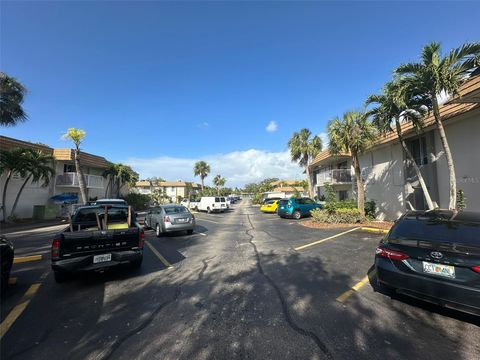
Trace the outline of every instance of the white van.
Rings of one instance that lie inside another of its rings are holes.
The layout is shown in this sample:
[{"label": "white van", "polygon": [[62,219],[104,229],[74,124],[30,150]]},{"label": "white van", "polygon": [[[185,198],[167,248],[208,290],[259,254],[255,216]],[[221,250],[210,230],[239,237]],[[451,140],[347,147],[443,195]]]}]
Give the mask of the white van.
[{"label": "white van", "polygon": [[222,197],[202,197],[198,205],[198,210],[201,211],[206,211],[207,213],[216,212],[224,212],[227,210],[227,206],[225,200],[222,201]]}]

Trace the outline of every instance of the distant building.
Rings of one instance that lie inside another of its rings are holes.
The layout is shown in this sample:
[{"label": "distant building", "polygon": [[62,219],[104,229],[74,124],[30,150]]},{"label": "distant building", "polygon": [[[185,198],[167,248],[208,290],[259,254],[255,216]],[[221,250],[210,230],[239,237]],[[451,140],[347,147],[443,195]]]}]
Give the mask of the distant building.
[{"label": "distant building", "polygon": [[151,194],[155,190],[161,190],[165,196],[171,199],[174,203],[179,197],[183,198],[187,196],[187,184],[191,184],[191,195],[197,194],[201,188],[201,185],[196,183],[191,182],[177,181],[157,181],[141,180],[136,183],[134,188],[138,193],[145,194]]}]

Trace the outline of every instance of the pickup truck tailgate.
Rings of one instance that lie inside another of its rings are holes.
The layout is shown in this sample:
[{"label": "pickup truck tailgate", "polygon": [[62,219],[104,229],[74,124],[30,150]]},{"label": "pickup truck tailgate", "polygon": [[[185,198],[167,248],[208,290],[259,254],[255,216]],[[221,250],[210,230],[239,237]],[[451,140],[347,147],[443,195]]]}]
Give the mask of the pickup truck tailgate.
[{"label": "pickup truck tailgate", "polygon": [[67,256],[69,257],[82,256],[89,254],[100,253],[111,251],[130,249],[138,246],[139,242],[139,229],[136,227],[125,229],[119,229],[103,231],[91,231],[67,232],[63,232],[60,248],[60,257]]}]

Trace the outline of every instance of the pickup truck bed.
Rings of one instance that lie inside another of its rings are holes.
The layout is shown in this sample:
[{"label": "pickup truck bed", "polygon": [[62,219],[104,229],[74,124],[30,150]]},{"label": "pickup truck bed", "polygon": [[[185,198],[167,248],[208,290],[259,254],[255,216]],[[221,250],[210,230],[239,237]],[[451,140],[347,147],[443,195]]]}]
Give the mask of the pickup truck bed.
[{"label": "pickup truck bed", "polygon": [[[70,273],[97,270],[122,264],[130,264],[134,267],[140,267],[143,256],[143,229],[135,223],[129,227],[126,222],[122,223],[117,214],[127,214],[129,207],[117,206],[110,207],[113,217],[112,223],[104,224],[103,206],[86,206],[78,209],[71,225],[55,236],[52,245],[52,266],[57,282],[63,281]],[[91,213],[101,214],[98,218],[101,222],[91,222]]]}]

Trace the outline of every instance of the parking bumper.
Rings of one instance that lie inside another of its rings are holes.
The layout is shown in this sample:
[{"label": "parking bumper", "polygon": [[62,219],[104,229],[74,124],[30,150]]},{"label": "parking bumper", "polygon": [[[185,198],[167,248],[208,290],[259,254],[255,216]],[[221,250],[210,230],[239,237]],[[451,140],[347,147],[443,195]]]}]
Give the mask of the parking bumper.
[{"label": "parking bumper", "polygon": [[397,269],[395,265],[388,259],[376,257],[375,264],[377,278],[379,282],[396,289],[399,293],[418,298],[444,306],[480,315],[480,290],[462,285],[435,279],[413,274],[408,274]]},{"label": "parking bumper", "polygon": [[112,261],[104,262],[93,264],[93,257],[101,254],[95,254],[52,261],[51,267],[54,271],[75,272],[90,271],[119,265],[141,260],[143,256],[143,251],[139,249],[140,250],[131,250],[112,252]]}]

